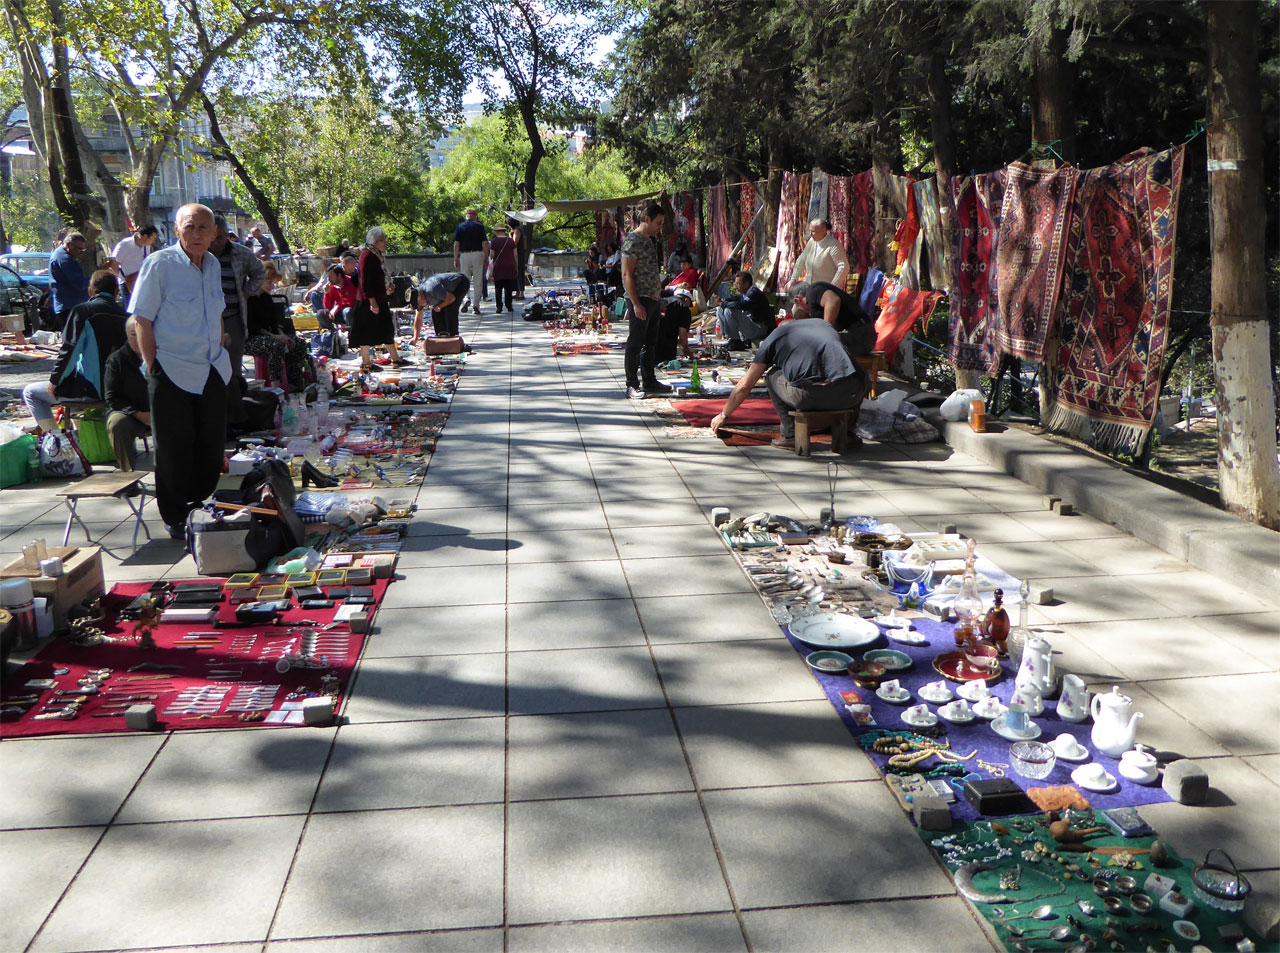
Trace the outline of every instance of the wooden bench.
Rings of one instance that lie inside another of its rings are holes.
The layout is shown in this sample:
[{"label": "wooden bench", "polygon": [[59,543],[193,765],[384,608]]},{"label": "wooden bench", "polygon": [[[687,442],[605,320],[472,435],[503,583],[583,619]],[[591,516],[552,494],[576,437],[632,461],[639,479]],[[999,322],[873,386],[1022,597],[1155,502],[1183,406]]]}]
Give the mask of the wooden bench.
[{"label": "wooden bench", "polygon": [[878,396],[878,376],[880,372],[886,370],[886,363],[883,351],[872,351],[869,355],[856,357],[857,361],[867,373],[870,379],[870,388],[868,396],[874,399]]},{"label": "wooden bench", "polygon": [[810,433],[829,427],[832,435],[832,450],[838,454],[847,452],[850,444],[849,429],[853,419],[858,412],[858,408],[799,411],[790,411],[795,423],[795,451],[798,456],[810,456]]},{"label": "wooden bench", "polygon": [[[84,530],[87,540],[92,542],[90,531],[77,512],[78,502],[82,499],[114,497],[125,501],[134,515],[135,523],[132,540],[133,552],[137,550],[139,529],[151,540],[150,533],[144,522],[143,511],[147,497],[146,486],[140,482],[145,475],[141,472],[113,472],[92,475],[57,493],[63,499],[69,510],[62,545],[67,546],[73,520],[79,523]],[[135,495],[128,495],[132,489]]]}]

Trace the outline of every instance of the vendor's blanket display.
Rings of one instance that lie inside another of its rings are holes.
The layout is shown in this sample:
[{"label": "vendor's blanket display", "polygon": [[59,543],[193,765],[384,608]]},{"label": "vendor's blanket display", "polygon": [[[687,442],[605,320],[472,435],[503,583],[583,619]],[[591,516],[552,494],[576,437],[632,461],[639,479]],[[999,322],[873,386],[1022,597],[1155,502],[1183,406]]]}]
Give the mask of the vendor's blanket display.
[{"label": "vendor's blanket display", "polygon": [[[813,673],[832,705],[883,774],[923,774],[962,784],[966,780],[1009,776],[1023,788],[1070,785],[1073,763],[1059,762],[1043,780],[1032,781],[1014,774],[1009,756],[1010,742],[996,734],[990,722],[978,716],[966,726],[939,720],[935,726],[917,731],[902,720],[905,710],[923,701],[918,692],[929,683],[943,680],[953,692],[961,684],[935,669],[936,659],[955,648],[953,625],[901,607],[896,610],[911,627],[905,640],[897,637],[902,630],[874,623],[881,635],[855,648],[809,644],[800,640],[804,619],[814,611],[848,615],[871,613],[881,620],[905,595],[881,581],[865,577],[864,551],[822,535],[803,545],[788,545],[782,553],[775,547],[735,547],[733,552],[759,590],[789,642],[802,657],[826,647],[843,651],[857,659],[868,651],[889,648],[909,656],[909,667],[885,673],[884,679],[896,679],[910,696],[902,705],[884,701],[874,690],[858,687],[849,673]],[[1047,741],[1069,732],[1118,782],[1109,793],[1084,792],[1096,808],[1128,807],[1170,800],[1160,787],[1134,784],[1118,774],[1118,760],[1094,751],[1090,737],[1091,724],[1066,721],[1057,717],[1055,701],[1047,700],[1044,713],[1031,719],[1042,729],[1041,740]],[[997,675],[987,683],[992,694],[1006,706],[1013,694],[1015,674],[1006,660]],[[952,806],[952,816],[962,820],[978,819],[977,810],[961,795]],[[907,756],[898,757],[887,742],[875,743],[886,736],[901,737],[891,747],[908,746]],[[901,538],[887,525],[876,528],[887,543]],[[846,705],[868,706],[861,725]],[[811,605],[813,587],[822,589],[820,606]],[[936,749],[943,753],[922,757],[922,752]],[[987,562],[989,572],[1005,575]],[[831,553],[844,562],[831,562]]]},{"label": "vendor's blanket display", "polygon": [[[753,182],[744,178],[740,184],[739,199],[739,219],[738,232],[740,236],[751,226],[759,201],[757,191]],[[756,260],[755,248],[764,230],[758,226],[744,244],[741,254],[741,269],[751,270]]]},{"label": "vendor's blanket display", "polygon": [[[122,640],[81,647],[57,638],[2,683],[6,706],[23,697],[39,696],[22,716],[0,723],[0,738],[125,731],[124,710],[132,704],[155,704],[160,730],[243,727],[247,724],[301,724],[301,699],[330,692],[337,712],[366,636],[351,632],[348,623],[333,621],[343,608],[303,609],[291,595],[290,608],[279,616],[279,624],[236,624],[236,607],[227,595],[217,607],[216,622],[161,623],[152,630],[156,648],[142,648],[134,638],[134,622],[119,619],[119,611],[150,588],[149,582],[118,584],[101,600],[106,615],[97,627],[108,637]],[[372,604],[359,607],[372,617],[391,580],[383,579],[372,582]],[[76,718],[38,718],[56,710],[83,697]],[[315,639],[313,661],[305,662],[298,657],[310,636]],[[98,683],[92,692],[82,692],[83,685]]]},{"label": "vendor's blanket display", "polygon": [[996,278],[1000,317],[997,340],[1000,350],[1013,356],[1038,362],[1043,360],[1055,316],[1066,257],[1067,232],[1078,171],[1069,165],[1055,170],[1037,169],[1025,163],[1014,163],[1008,166],[996,259]]},{"label": "vendor's blanket display", "polygon": [[[780,422],[772,403],[768,398],[747,397],[733,414],[732,423],[734,427],[759,426],[771,427],[776,430]],[[711,420],[723,410],[727,399],[696,399],[671,401],[671,406],[680,413],[691,426],[703,428],[709,427]]]},{"label": "vendor's blanket display", "polygon": [[942,296],[942,292],[927,292],[914,290],[896,281],[886,281],[880,295],[880,312],[875,322],[876,338],[875,349],[884,352],[886,361],[892,361],[903,339],[918,323],[927,328],[928,322]]},{"label": "vendor's blanket display", "polygon": [[1046,380],[1055,405],[1043,424],[1051,429],[1075,431],[1084,419],[1092,421],[1095,446],[1137,454],[1155,418],[1172,295],[1177,211],[1184,151],[1181,147],[1157,153],[1145,150],[1104,168],[1086,170],[1079,175],[1068,243],[1067,271],[1062,290],[1057,341]]},{"label": "vendor's blanket display", "polygon": [[707,252],[707,275],[713,278],[729,257],[732,247],[725,186],[721,183],[711,187],[708,191],[708,224],[709,230]]},{"label": "vendor's blanket display", "polygon": [[913,179],[909,176],[890,175],[890,184],[900,218],[893,240],[896,247],[896,267],[899,283],[908,288],[919,289],[919,267],[923,238],[916,207]]},{"label": "vendor's blanket display", "polygon": [[850,223],[851,180],[849,176],[829,176],[828,181],[828,219],[831,223],[832,233],[850,260],[850,271],[859,271],[854,263],[851,246]]},{"label": "vendor's blanket display", "polygon": [[951,185],[955,210],[951,263],[952,268],[949,331],[949,359],[958,370],[976,371],[989,375],[995,375],[1000,362],[996,341],[999,307],[995,283],[995,262],[1005,175],[1003,170],[987,175],[952,178]]},{"label": "vendor's blanket display", "polygon": [[811,173],[810,186],[810,192],[807,211],[807,222],[827,219],[828,213],[828,177],[826,173],[815,168]]},{"label": "vendor's blanket display", "polygon": [[935,291],[945,291],[949,288],[950,270],[950,242],[943,232],[939,206],[939,200],[936,178],[930,177],[914,183],[917,211],[928,261],[929,285]]},{"label": "vendor's blanket display", "polygon": [[[1189,925],[1207,949],[1234,949],[1236,943],[1223,940],[1220,929],[1239,929],[1250,936],[1257,949],[1277,949],[1246,930],[1241,915],[1224,911],[1198,899],[1192,874],[1198,862],[1178,855],[1166,845],[1167,859],[1158,867],[1149,860],[1156,835],[1122,837],[1109,831],[1083,837],[1084,849],[1068,850],[1051,835],[1046,822],[1026,818],[1000,822],[976,821],[960,824],[945,832],[918,829],[919,837],[942,857],[964,895],[992,926],[1006,950],[1059,950],[1090,935],[1097,949],[1107,949],[1104,931],[1111,931],[1122,949],[1161,948],[1156,937],[1168,938],[1174,950],[1190,947]],[[1197,903],[1193,918],[1182,918],[1158,906],[1160,897],[1171,889]],[[1071,828],[1076,831],[1106,825],[1097,810],[1088,809],[1072,813]],[[1118,899],[1119,916],[1109,914],[1095,884],[1100,883],[1109,895]],[[1043,921],[1028,915],[1043,903],[1052,909],[1051,918]],[[1071,938],[1057,941],[1045,933],[1067,925]],[[1154,900],[1150,913],[1139,913],[1139,894]]]},{"label": "vendor's blanket display", "polygon": [[784,290],[790,278],[791,271],[803,247],[805,224],[802,219],[808,207],[801,209],[801,176],[787,171],[783,176],[781,195],[778,213],[776,244],[779,254],[777,270],[779,288]]},{"label": "vendor's blanket display", "polygon": [[564,341],[553,343],[553,354],[558,357],[566,356],[599,355],[608,354],[612,350],[618,350],[625,347],[625,342],[612,341],[608,342],[580,342]]},{"label": "vendor's blanket display", "polygon": [[688,192],[676,192],[671,199],[673,214],[673,231],[668,241],[667,252],[673,252],[678,244],[682,243],[690,250],[697,248],[700,240],[698,202],[696,194]]},{"label": "vendor's blanket display", "polygon": [[875,249],[875,207],[874,172],[869,170],[851,177],[851,190],[849,220],[850,240],[849,260],[852,270],[865,275],[876,262]]}]

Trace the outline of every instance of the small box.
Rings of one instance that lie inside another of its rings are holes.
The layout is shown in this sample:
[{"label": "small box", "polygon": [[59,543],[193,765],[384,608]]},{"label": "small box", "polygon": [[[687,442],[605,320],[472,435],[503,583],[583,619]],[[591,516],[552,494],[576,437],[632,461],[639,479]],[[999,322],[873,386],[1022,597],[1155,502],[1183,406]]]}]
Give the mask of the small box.
[{"label": "small box", "polygon": [[316,585],[323,587],[346,585],[346,570],[340,569],[326,569],[318,572],[317,575]]},{"label": "small box", "polygon": [[1008,815],[1025,813],[1032,807],[1023,790],[1008,777],[967,781],[964,786],[965,799],[983,815]]},{"label": "small box", "polygon": [[357,610],[350,613],[347,618],[350,629],[353,633],[367,633],[370,625],[370,613],[366,610]]},{"label": "small box", "polygon": [[231,576],[223,585],[225,589],[248,588],[253,587],[258,577],[258,573],[238,573]]},{"label": "small box", "polygon": [[68,611],[80,604],[91,600],[106,593],[100,547],[49,547],[48,549],[50,556],[57,556],[63,559],[64,575],[54,578],[33,576],[26,570],[21,556],[0,570],[0,579],[19,577],[30,577],[33,595],[48,599],[55,630],[66,628]]},{"label": "small box", "polygon": [[350,586],[368,586],[372,585],[374,578],[373,570],[365,568],[351,568],[346,571],[346,584]]},{"label": "small box", "polygon": [[157,712],[155,704],[135,704],[126,709],[124,715],[126,728],[136,730],[154,730],[157,725]]},{"label": "small box", "polygon": [[323,725],[328,724],[333,720],[334,714],[333,699],[328,696],[305,698],[302,703],[302,710],[304,723],[310,725]]}]

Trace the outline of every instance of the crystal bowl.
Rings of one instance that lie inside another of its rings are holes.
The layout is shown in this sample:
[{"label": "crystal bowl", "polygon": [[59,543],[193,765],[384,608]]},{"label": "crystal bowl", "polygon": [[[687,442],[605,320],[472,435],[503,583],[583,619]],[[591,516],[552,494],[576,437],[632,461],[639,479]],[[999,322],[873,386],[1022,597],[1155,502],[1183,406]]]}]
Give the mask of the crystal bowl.
[{"label": "crystal bowl", "polygon": [[1031,779],[1041,779],[1050,774],[1056,762],[1056,754],[1050,745],[1035,741],[1020,741],[1012,744],[1010,748],[1010,760],[1013,768],[1019,775]]}]

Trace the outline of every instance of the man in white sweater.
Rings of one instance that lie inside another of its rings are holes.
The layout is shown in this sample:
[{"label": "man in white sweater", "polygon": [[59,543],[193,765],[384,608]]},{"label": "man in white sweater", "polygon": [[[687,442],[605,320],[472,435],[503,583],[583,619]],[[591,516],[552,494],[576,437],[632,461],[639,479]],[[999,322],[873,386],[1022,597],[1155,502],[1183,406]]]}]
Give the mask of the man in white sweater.
[{"label": "man in white sweater", "polygon": [[825,282],[844,290],[849,269],[847,255],[831,232],[829,223],[821,220],[814,220],[809,223],[810,238],[794,265],[791,276],[791,282],[803,280],[810,283]]}]

